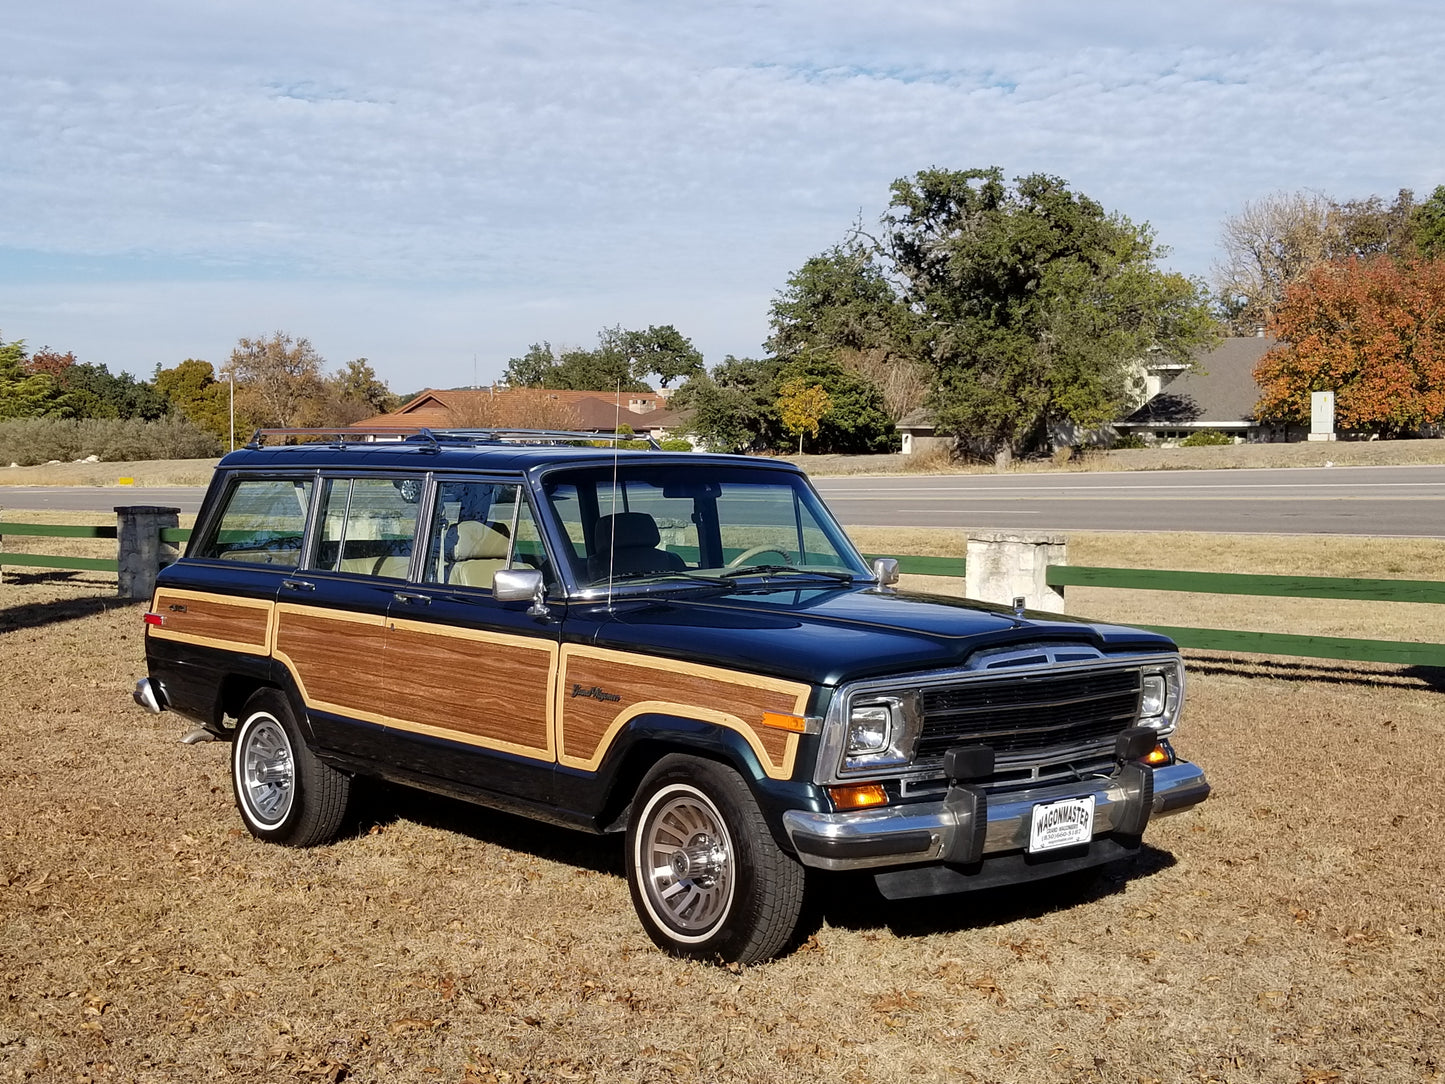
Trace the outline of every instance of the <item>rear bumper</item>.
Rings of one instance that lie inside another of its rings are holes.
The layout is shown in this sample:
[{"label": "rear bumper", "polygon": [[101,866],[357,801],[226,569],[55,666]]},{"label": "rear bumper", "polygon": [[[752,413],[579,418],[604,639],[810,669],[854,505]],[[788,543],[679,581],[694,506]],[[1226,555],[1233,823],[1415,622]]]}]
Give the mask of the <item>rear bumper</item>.
[{"label": "rear bumper", "polygon": [[1192,763],[1180,762],[1154,770],[1136,769],[1132,776],[1124,774],[989,798],[976,824],[967,803],[955,800],[953,795],[941,802],[912,803],[858,811],[827,813],[791,810],[783,815],[785,829],[801,861],[809,867],[830,870],[870,869],[930,862],[974,863],[992,856],[1024,851],[1028,845],[1033,809],[1038,803],[1093,794],[1095,800],[1094,839],[1114,833],[1137,836],[1150,817],[1181,812],[1205,800],[1211,791],[1202,769]]},{"label": "rear bumper", "polygon": [[138,680],[132,695],[135,702],[153,714],[159,714],[168,707],[164,690],[160,683],[147,677]]}]

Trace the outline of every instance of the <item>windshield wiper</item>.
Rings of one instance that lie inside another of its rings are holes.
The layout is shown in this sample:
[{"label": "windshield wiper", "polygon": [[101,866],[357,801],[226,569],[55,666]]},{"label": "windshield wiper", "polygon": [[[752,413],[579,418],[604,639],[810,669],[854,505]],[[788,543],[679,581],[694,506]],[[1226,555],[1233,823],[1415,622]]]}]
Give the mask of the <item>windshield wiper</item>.
[{"label": "windshield wiper", "polygon": [[609,577],[594,581],[588,586],[593,587],[605,586],[609,582],[639,581],[648,579],[682,581],[695,584],[726,587],[732,586],[730,581],[714,576],[681,570],[638,570],[615,573]]},{"label": "windshield wiper", "polygon": [[828,570],[802,568],[790,565],[775,565],[754,565],[737,568],[719,574],[722,579],[730,580],[750,575],[759,575],[768,577],[787,574],[820,577],[842,583],[852,583],[855,578],[853,574]]}]

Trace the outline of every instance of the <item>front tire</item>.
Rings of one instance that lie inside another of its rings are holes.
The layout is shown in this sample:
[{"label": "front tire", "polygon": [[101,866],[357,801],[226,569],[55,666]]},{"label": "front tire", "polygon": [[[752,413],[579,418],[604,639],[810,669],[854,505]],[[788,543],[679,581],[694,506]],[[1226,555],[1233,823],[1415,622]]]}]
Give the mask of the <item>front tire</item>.
[{"label": "front tire", "polygon": [[345,820],[351,789],[351,778],[317,759],[308,747],[296,723],[287,698],[277,689],[262,689],[247,701],[233,742],[231,764],[236,803],[245,824],[255,837],[292,846],[311,846],[330,842],[337,838]]},{"label": "front tire", "polygon": [[627,875],[634,905],[648,935],[661,949],[678,956],[750,964],[768,960],[782,949],[796,929],[803,905],[805,880],[803,867],[777,845],[750,789],[739,774],[724,764],[673,754],[660,761],[645,778],[634,801],[627,834]]}]

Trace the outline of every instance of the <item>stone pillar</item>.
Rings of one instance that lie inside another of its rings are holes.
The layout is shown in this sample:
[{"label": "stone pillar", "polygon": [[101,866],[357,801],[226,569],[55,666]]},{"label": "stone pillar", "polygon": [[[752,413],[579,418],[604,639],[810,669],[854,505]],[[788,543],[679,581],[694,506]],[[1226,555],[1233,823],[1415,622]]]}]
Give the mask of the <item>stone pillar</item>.
[{"label": "stone pillar", "polygon": [[1026,609],[1064,613],[1063,588],[1046,584],[1046,571],[1049,565],[1067,565],[1066,540],[1063,534],[1002,531],[977,531],[968,534],[966,564],[966,598],[1010,606],[1015,598],[1023,597]]},{"label": "stone pillar", "polygon": [[160,536],[161,529],[178,527],[179,508],[152,506],[116,507],[118,542],[118,595],[124,599],[148,601],[153,595],[158,570],[178,559],[178,547],[173,543],[162,542]]}]

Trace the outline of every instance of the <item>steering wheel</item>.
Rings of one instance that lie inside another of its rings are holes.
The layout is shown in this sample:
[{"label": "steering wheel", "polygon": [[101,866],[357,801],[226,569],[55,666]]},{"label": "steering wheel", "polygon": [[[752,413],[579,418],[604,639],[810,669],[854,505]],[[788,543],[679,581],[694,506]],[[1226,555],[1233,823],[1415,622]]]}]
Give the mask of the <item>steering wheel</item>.
[{"label": "steering wheel", "polygon": [[782,559],[782,563],[790,565],[792,561],[790,553],[778,547],[764,544],[752,547],[744,551],[728,562],[726,567],[731,568],[742,566],[761,554],[772,553],[779,555]]}]

